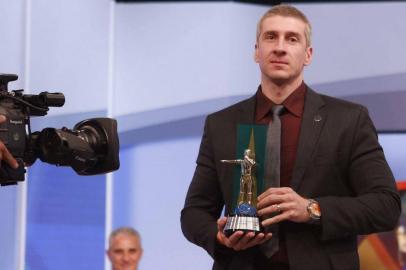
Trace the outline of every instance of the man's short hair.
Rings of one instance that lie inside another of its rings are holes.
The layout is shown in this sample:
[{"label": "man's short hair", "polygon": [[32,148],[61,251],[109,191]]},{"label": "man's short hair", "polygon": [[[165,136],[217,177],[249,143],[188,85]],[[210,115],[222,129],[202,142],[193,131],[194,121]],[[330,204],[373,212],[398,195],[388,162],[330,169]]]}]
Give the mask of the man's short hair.
[{"label": "man's short hair", "polygon": [[305,31],[305,36],[307,48],[311,46],[311,42],[312,28],[310,22],[304,13],[300,11],[300,10],[293,6],[282,4],[280,5],[276,5],[274,6],[265,13],[260,19],[257,25],[256,40],[258,42],[261,32],[262,28],[262,24],[265,19],[273,16],[292,17],[298,19],[302,21],[306,24]]},{"label": "man's short hair", "polygon": [[130,227],[121,227],[112,231],[109,237],[109,248],[112,244],[112,242],[115,237],[120,234],[123,234],[136,237],[139,241],[140,242],[141,242],[141,238],[139,232],[134,229]]}]

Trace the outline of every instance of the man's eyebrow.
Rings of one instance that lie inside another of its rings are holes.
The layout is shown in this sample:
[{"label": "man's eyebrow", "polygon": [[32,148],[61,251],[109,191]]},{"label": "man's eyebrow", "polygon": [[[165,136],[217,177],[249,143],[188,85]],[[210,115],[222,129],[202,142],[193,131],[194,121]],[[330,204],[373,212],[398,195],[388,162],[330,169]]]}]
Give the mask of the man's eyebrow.
[{"label": "man's eyebrow", "polygon": [[286,33],[287,35],[291,35],[298,36],[298,37],[302,36],[299,32],[291,31],[287,31]]},{"label": "man's eyebrow", "polygon": [[266,34],[277,34],[286,33],[284,34],[288,35],[303,36],[299,33],[301,32],[292,31],[288,31],[284,32],[285,31],[269,30],[268,30],[263,32],[264,36]]}]

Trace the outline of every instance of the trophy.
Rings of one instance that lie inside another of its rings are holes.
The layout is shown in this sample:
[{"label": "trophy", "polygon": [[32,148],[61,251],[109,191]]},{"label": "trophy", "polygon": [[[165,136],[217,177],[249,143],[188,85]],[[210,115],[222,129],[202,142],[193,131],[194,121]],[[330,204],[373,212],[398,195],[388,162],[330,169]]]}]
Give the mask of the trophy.
[{"label": "trophy", "polygon": [[241,166],[240,187],[237,205],[233,214],[229,215],[224,229],[224,233],[229,236],[236,231],[254,232],[257,233],[261,231],[260,221],[257,215],[256,205],[257,201],[256,192],[256,185],[255,168],[257,164],[255,160],[255,154],[249,149],[244,150],[244,155],[243,159],[229,160],[221,160],[221,162],[231,164],[238,164]]}]

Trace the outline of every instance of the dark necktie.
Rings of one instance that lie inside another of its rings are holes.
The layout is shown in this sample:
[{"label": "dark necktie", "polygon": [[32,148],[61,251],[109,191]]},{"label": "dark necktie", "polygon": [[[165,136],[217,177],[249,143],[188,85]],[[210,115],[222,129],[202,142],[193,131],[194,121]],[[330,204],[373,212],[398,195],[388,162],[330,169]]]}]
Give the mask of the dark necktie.
[{"label": "dark necktie", "polygon": [[[269,124],[267,132],[266,152],[265,161],[265,167],[264,178],[265,190],[271,187],[280,187],[280,163],[281,141],[281,124],[280,115],[283,109],[283,105],[276,105],[272,107],[272,122]],[[261,245],[261,251],[269,258],[277,252],[279,248],[278,225],[274,224],[264,229],[267,232],[272,232],[272,239]]]}]

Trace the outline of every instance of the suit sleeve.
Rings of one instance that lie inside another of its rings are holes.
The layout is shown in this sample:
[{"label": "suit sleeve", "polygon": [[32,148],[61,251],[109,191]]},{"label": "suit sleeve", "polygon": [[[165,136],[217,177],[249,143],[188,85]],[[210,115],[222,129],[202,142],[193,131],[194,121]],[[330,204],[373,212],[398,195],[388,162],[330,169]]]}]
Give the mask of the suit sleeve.
[{"label": "suit sleeve", "polygon": [[347,176],[348,184],[353,192],[352,196],[345,197],[331,196],[316,198],[320,205],[322,214],[321,227],[321,236],[323,240],[329,240],[336,239],[352,235],[372,233],[391,230],[396,226],[401,211],[400,198],[396,188],[396,184],[391,171],[387,163],[382,149],[378,141],[375,128],[365,108],[361,107],[354,129],[352,143],[349,154],[348,171]]},{"label": "suit sleeve", "polygon": [[210,116],[206,119],[204,131],[197,160],[195,172],[187,193],[184,207],[181,213],[181,225],[183,233],[188,240],[197,245],[203,247],[214,259],[220,254],[233,252],[231,250],[217,243],[216,237],[217,231],[217,220],[220,216],[224,205],[224,201],[221,190],[218,178],[210,132]]}]

